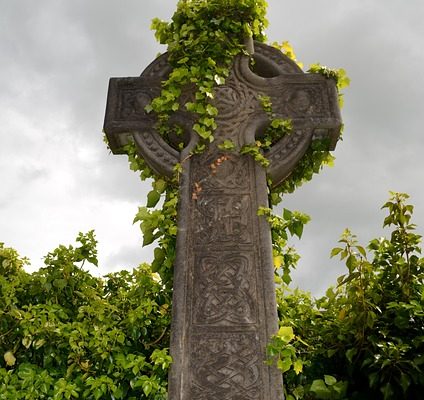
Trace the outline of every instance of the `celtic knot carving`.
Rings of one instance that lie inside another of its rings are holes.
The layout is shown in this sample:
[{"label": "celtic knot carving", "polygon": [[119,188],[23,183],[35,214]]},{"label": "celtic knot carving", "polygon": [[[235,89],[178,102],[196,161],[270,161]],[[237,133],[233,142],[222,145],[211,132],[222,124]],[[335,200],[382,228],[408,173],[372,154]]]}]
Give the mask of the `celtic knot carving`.
[{"label": "celtic knot carving", "polygon": [[226,85],[218,86],[215,90],[215,98],[214,103],[219,112],[217,119],[219,121],[223,121],[231,119],[237,116],[236,120],[245,118],[255,110],[257,105],[257,100],[255,95],[246,85],[242,85],[238,80],[229,78]]},{"label": "celtic knot carving", "polygon": [[254,334],[242,333],[234,333],[230,334],[210,334],[193,339],[193,350],[192,367],[193,374],[191,388],[191,398],[198,400],[262,400],[261,392],[262,380],[261,371],[263,362],[260,358],[261,353],[258,341]]},{"label": "celtic knot carving", "polygon": [[196,202],[194,210],[194,227],[195,233],[194,238],[197,244],[218,243],[252,243],[251,214],[251,200],[249,195],[234,194],[228,195],[222,193],[214,194],[206,195],[201,194]]},{"label": "celtic knot carving", "polygon": [[236,253],[223,252],[213,255],[208,255],[198,260],[194,278],[197,284],[194,300],[195,300],[193,323],[203,325],[221,325],[230,326],[236,324],[253,324],[257,322],[255,271],[253,269],[253,258],[252,254],[240,255]]},{"label": "celtic knot carving", "polygon": [[[213,152],[200,155],[194,163],[193,174],[192,180],[201,186],[204,191],[211,190],[232,190],[237,189],[241,191],[248,191],[250,178],[249,161],[247,158],[234,153],[230,154],[226,154],[219,152]],[[219,159],[224,161],[218,163]]]}]

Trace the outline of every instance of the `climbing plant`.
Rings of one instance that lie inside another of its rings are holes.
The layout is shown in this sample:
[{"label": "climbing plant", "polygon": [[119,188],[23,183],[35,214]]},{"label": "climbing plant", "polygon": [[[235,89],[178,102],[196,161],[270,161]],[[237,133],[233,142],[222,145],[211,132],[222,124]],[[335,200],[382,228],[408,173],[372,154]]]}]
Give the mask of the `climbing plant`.
[{"label": "climbing plant", "polygon": [[416,227],[412,220],[413,206],[407,203],[408,195],[400,193],[391,193],[390,199],[382,206],[387,212],[383,225],[392,229],[387,238],[383,237],[371,240],[366,248],[360,245],[351,231],[346,230],[339,241],[340,246],[333,249],[331,255],[344,261],[347,271],[337,279],[337,286],[329,288],[322,298],[314,299],[307,293],[297,290],[290,290],[280,278],[277,293],[281,328],[270,344],[269,353],[284,374],[288,400],[309,399],[347,399],[351,400],[384,399],[421,399],[424,383],[424,259],[421,254],[421,236],[414,231]]},{"label": "climbing plant", "polygon": [[[181,137],[178,146],[181,150],[185,145],[182,128],[171,122],[173,113],[184,107],[196,117],[192,127],[199,140],[194,152],[203,152],[207,145],[214,140],[215,118],[218,114],[218,109],[213,105],[214,89],[226,82],[235,56],[242,54],[249,55],[244,44],[248,38],[261,42],[266,41],[265,29],[268,25],[266,14],[267,3],[263,0],[180,0],[170,22],[153,19],[152,28],[159,43],[167,45],[168,58],[172,71],[162,85],[162,93],[146,107],[146,111],[156,113],[158,117],[157,129],[167,141],[172,136]],[[171,285],[172,275],[171,269],[175,252],[177,191],[175,184],[181,170],[181,164],[176,165],[174,181],[156,177],[137,153],[134,145],[129,144],[125,149],[129,157],[131,170],[139,170],[142,179],[153,178],[152,189],[149,194],[146,206],[140,208],[135,219],[139,223],[144,236],[144,245],[157,241],[158,245],[153,263],[154,270],[158,272],[165,283]],[[333,163],[333,157],[327,150],[328,144],[318,140],[313,142],[310,148],[289,177],[279,187],[273,187],[269,180],[269,199],[271,207],[279,204],[284,193],[292,192],[304,182],[312,179],[313,174],[319,172],[323,165]],[[268,127],[254,143],[242,147],[239,151],[243,154],[248,154],[266,169],[268,161],[262,154],[273,143],[291,132],[291,121],[275,118],[269,97],[261,96],[260,101],[270,120]],[[333,70],[318,64],[311,66],[309,72],[322,74],[328,78],[335,80],[339,91],[349,85],[349,79],[343,69]],[[284,54],[301,66],[290,44],[286,42],[272,44]],[[179,101],[182,91],[189,86],[194,92],[193,100],[183,104]],[[227,140],[218,145],[222,150],[236,151],[234,144]],[[287,259],[280,244],[280,252],[274,256],[278,263]],[[157,207],[162,198],[163,206],[160,211]],[[278,250],[274,245],[274,254]]]},{"label": "climbing plant", "polygon": [[[145,206],[140,207],[134,221],[140,224],[144,245],[156,243],[152,264],[142,264],[131,272],[123,271],[97,279],[84,270],[84,264],[97,264],[96,241],[93,232],[78,235],[75,246],[60,246],[46,256],[43,268],[31,274],[24,271],[27,262],[13,250],[0,243],[0,399],[165,399],[170,358],[168,354],[173,265],[177,230],[176,224],[178,199],[176,182],[182,166],[177,166],[173,181],[155,176],[131,143],[125,148],[132,170],[137,171],[142,179],[151,179],[152,187]],[[346,231],[331,255],[340,257],[345,262],[347,271],[321,299],[314,299],[307,293],[289,288],[291,272],[300,257],[288,243],[291,236],[301,237],[309,217],[301,213],[284,210],[281,216],[274,215],[271,208],[260,208],[257,213],[267,218],[272,230],[274,263],[276,274],[280,329],[268,347],[269,363],[275,363],[284,375],[287,400],[310,399],[372,399],[418,398],[424,382],[422,376],[424,360],[423,262],[420,240],[411,221],[413,208],[408,204],[406,195],[394,193],[384,207],[389,212],[383,224],[393,229],[388,239],[373,239],[367,248],[360,246],[354,235]],[[172,70],[159,95],[145,110],[158,114],[158,129],[165,139],[180,135],[181,143],[173,144],[180,148],[186,146],[181,128],[171,123],[173,113],[183,107],[196,116],[192,129],[200,138],[194,152],[201,152],[213,141],[218,111],[212,103],[215,87],[225,84],[235,55],[248,54],[245,45],[246,37],[265,42],[266,1],[260,0],[180,0],[170,23],[154,19],[152,27],[159,42],[166,45]],[[283,195],[293,190],[333,161],[325,142],[315,141],[289,178],[277,188],[269,189],[270,207],[279,204]],[[272,143],[291,132],[291,121],[275,118],[270,100],[264,96],[260,101],[270,120],[269,126],[255,143],[238,151],[232,142],[219,143],[222,149],[251,155],[266,169],[266,159],[261,155]],[[341,90],[350,83],[343,69],[333,70],[315,63],[307,71],[321,74],[336,81],[341,106],[343,101]],[[289,42],[272,44],[301,66]],[[188,84],[194,92],[193,100],[181,105],[180,95]]]},{"label": "climbing plant", "polygon": [[170,302],[169,293],[162,285],[158,276],[152,272],[149,265],[143,264],[131,272],[126,271],[110,274],[100,280],[83,269],[85,264],[97,265],[96,241],[93,232],[78,235],[75,246],[60,246],[45,257],[43,267],[31,274],[25,272],[24,267],[29,261],[20,257],[16,251],[0,243],[0,399],[10,400],[21,399],[132,399],[147,398],[165,400],[167,372],[171,359],[168,354],[170,312],[169,307]]},{"label": "climbing plant", "polygon": [[[171,301],[171,291],[149,264],[142,264],[131,272],[124,270],[99,279],[86,272],[83,265],[97,264],[96,242],[93,231],[77,236],[76,245],[60,246],[45,257],[44,266],[34,273],[26,273],[24,267],[30,262],[0,242],[0,399],[133,399],[166,400],[167,373],[171,360],[168,353]],[[268,346],[268,362],[276,364],[283,374],[287,400],[334,399],[338,400],[397,399],[420,399],[424,382],[424,259],[421,254],[421,237],[417,234],[412,220],[413,206],[407,203],[407,195],[394,192],[384,206],[387,213],[383,224],[391,229],[386,237],[372,239],[367,247],[361,246],[351,232],[345,231],[331,256],[341,258],[345,265],[345,271],[323,297],[316,299],[299,289],[289,288],[290,269],[296,266],[299,257],[292,248],[287,251],[286,238],[291,235],[301,236],[307,217],[285,210],[281,217],[272,216],[269,209],[260,209],[274,228],[274,254],[279,254],[281,245],[285,247],[284,260],[275,256],[277,284],[277,298],[280,329]]]}]

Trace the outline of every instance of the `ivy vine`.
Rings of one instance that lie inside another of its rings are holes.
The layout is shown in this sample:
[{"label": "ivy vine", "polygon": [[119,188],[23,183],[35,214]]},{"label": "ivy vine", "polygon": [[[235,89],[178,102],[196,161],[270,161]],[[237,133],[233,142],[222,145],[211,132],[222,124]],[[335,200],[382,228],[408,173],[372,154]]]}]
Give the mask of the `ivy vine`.
[{"label": "ivy vine", "polygon": [[[168,59],[173,70],[162,84],[161,94],[146,107],[146,112],[154,112],[158,117],[157,131],[167,140],[172,136],[180,137],[180,142],[174,145],[180,150],[185,146],[182,128],[171,122],[173,115],[183,107],[195,116],[192,128],[198,136],[198,143],[193,152],[202,152],[214,139],[218,110],[213,104],[214,90],[217,86],[225,84],[230,72],[234,57],[240,54],[247,54],[245,43],[247,38],[262,42],[266,42],[265,29],[268,25],[266,14],[267,3],[263,0],[180,0],[171,21],[167,22],[154,18],[151,26],[159,43],[167,45]],[[142,179],[153,178],[152,187],[145,207],[141,207],[134,220],[139,223],[144,236],[144,246],[157,240],[158,246],[154,252],[153,268],[166,284],[172,285],[172,275],[171,268],[175,254],[177,192],[176,185],[182,167],[179,163],[175,169],[175,177],[173,181],[167,181],[155,175],[137,153],[134,145],[130,144],[126,148],[132,170],[138,170]],[[313,174],[319,172],[324,165],[332,164],[334,158],[327,150],[327,144],[321,141],[315,141],[289,177],[278,187],[273,188],[269,180],[269,200],[271,207],[280,204],[284,193],[292,192],[304,182],[312,179]],[[254,143],[246,145],[239,149],[228,139],[217,146],[226,151],[238,151],[242,154],[248,154],[266,169],[269,163],[263,153],[274,143],[282,137],[291,133],[292,127],[291,121],[277,118],[272,109],[270,97],[263,96],[259,99],[270,121],[267,128]],[[310,67],[308,72],[321,74],[336,81],[338,90],[346,87],[350,83],[343,69],[335,70],[317,64]],[[302,67],[291,45],[287,42],[271,44]],[[180,97],[183,90],[189,86],[194,93],[193,100],[182,104]],[[284,259],[283,248],[275,257]],[[162,209],[157,208],[162,199]],[[271,224],[272,229],[276,232],[275,224]]]}]

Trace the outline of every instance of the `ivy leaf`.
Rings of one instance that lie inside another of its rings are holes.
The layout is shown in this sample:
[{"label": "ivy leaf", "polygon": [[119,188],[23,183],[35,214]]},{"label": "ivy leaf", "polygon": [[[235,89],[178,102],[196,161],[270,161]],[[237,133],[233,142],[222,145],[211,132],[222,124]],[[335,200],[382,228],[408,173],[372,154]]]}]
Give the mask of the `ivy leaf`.
[{"label": "ivy leaf", "polygon": [[221,85],[225,84],[225,78],[222,77],[216,74],[214,77],[214,79],[217,85]]},{"label": "ivy leaf", "polygon": [[297,375],[303,371],[303,363],[302,361],[298,359],[293,364],[293,368],[296,374]]},{"label": "ivy leaf", "polygon": [[310,388],[310,391],[315,393],[319,399],[329,399],[331,395],[331,391],[330,390],[322,379],[317,379],[319,380],[314,380]]},{"label": "ivy leaf", "polygon": [[153,190],[149,192],[147,198],[147,206],[148,208],[152,208],[156,206],[159,201],[161,196],[159,192],[155,190]]},{"label": "ivy leaf", "polygon": [[22,343],[24,346],[24,347],[28,349],[31,345],[32,341],[31,337],[27,336],[22,339]]},{"label": "ivy leaf", "polygon": [[280,268],[284,259],[283,258],[281,255],[277,255],[279,256],[274,257],[273,262],[274,262],[274,266],[276,269]]},{"label": "ivy leaf", "polygon": [[143,239],[143,246],[146,246],[152,243],[155,239],[155,238],[152,231],[150,230],[146,230],[148,231],[144,232]]},{"label": "ivy leaf", "polygon": [[7,351],[4,355],[4,359],[6,363],[6,365],[10,367],[15,365],[16,359],[14,355],[11,351]]},{"label": "ivy leaf", "polygon": [[198,135],[204,139],[210,139],[212,135],[212,132],[199,124],[195,124],[193,127],[193,129]]},{"label": "ivy leaf", "polygon": [[280,327],[277,335],[281,338],[286,342],[288,343],[289,342],[295,337],[293,330],[293,328],[289,326],[282,326],[284,327]]},{"label": "ivy leaf", "polygon": [[283,373],[287,372],[291,368],[292,362],[290,358],[286,358],[284,359],[279,359],[277,362],[277,368]]},{"label": "ivy leaf", "polygon": [[337,383],[337,379],[330,375],[324,375],[324,380],[326,384],[326,385],[331,386],[332,386]]},{"label": "ivy leaf", "polygon": [[163,193],[167,187],[167,182],[163,179],[159,179],[154,182],[153,186],[156,191],[160,193]]}]

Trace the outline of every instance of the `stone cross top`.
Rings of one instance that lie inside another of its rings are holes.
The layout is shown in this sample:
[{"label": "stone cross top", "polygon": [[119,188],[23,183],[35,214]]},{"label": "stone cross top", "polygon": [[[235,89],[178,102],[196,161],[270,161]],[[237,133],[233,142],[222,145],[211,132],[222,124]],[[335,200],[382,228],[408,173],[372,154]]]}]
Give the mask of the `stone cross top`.
[{"label": "stone cross top", "polygon": [[[177,245],[177,255],[174,267],[174,283],[171,352],[173,359],[169,380],[169,400],[270,400],[283,399],[281,374],[275,368],[265,364],[267,342],[278,329],[270,229],[264,217],[257,216],[259,206],[268,206],[266,174],[276,186],[289,175],[315,138],[328,138],[329,149],[334,149],[340,132],[341,124],[334,81],[317,74],[306,74],[292,61],[277,50],[264,44],[255,43],[255,68],[251,70],[249,57],[241,55],[235,58],[231,73],[225,84],[215,88],[214,105],[219,109],[215,139],[203,153],[189,156],[197,141],[197,134],[192,131],[193,115],[184,111],[178,111],[172,119],[185,129],[186,146],[181,152],[165,141],[155,130],[155,115],[146,113],[144,107],[160,94],[161,83],[171,71],[166,53],[154,61],[138,78],[112,78],[110,82],[104,128],[113,152],[120,155],[123,146],[133,137],[140,154],[154,171],[161,176],[172,177],[175,164],[181,163]],[[264,154],[270,163],[267,171],[248,155],[240,155],[238,151],[226,152],[217,146],[225,140],[231,140],[237,148],[255,141],[270,121],[261,104],[260,97],[265,95],[271,98],[273,113],[279,118],[293,120],[293,133],[282,138]],[[181,110],[192,94],[189,90],[181,96]]]}]

